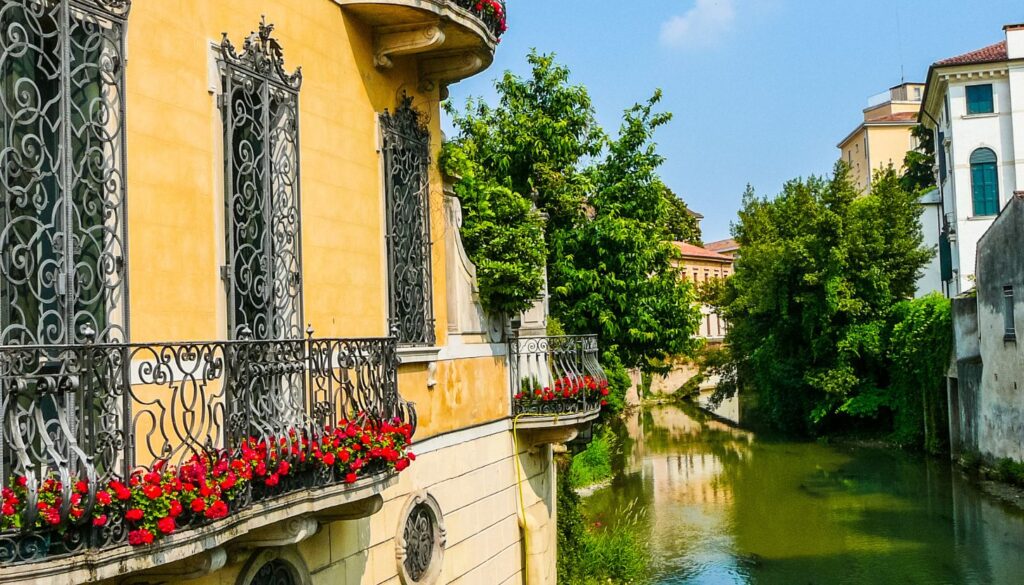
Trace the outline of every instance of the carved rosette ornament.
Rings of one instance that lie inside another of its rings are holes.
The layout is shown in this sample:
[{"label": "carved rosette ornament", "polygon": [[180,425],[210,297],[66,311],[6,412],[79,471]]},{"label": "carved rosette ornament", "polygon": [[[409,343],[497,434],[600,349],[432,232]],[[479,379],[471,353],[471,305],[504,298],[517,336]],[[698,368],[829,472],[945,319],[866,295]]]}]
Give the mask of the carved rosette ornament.
[{"label": "carved rosette ornament", "polygon": [[436,582],[441,572],[446,544],[446,531],[443,524],[443,517],[439,504],[433,496],[422,490],[411,494],[400,516],[401,520],[396,537],[396,554],[399,577],[404,585],[429,585]]}]

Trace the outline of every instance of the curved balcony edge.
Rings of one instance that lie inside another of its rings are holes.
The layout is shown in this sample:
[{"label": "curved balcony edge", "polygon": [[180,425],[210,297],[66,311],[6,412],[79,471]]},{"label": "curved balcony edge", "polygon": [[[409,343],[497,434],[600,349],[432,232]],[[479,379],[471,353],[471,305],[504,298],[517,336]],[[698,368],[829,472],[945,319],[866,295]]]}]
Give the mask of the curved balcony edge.
[{"label": "curved balcony edge", "polygon": [[475,13],[466,6],[461,6],[457,0],[331,0],[342,7],[363,6],[407,7],[423,13],[431,14],[444,21],[453,22],[465,29],[472,31],[492,49],[497,45],[502,34],[502,22],[484,15]]},{"label": "curved balcony edge", "polygon": [[229,556],[226,551],[297,543],[317,533],[317,524],[366,517],[380,510],[383,500],[379,494],[398,483],[398,473],[389,473],[363,479],[355,483],[313,488],[293,492],[275,499],[258,503],[226,518],[208,525],[169,536],[153,547],[141,548],[126,544],[113,548],[92,550],[51,560],[4,566],[0,576],[0,585],[35,585],[57,578],[66,583],[88,583],[131,574],[154,579],[183,579],[194,578],[221,568]]},{"label": "curved balcony edge", "polygon": [[496,22],[493,17],[476,13],[455,0],[331,0],[350,14],[373,29],[373,65],[379,70],[390,70],[394,65],[394,59],[408,57],[416,59],[419,76],[420,91],[440,91],[443,97],[448,85],[477,74],[491,65],[504,21]]},{"label": "curved balcony edge", "polygon": [[521,437],[521,441],[532,448],[547,444],[564,444],[574,440],[592,423],[600,417],[600,407],[592,410],[572,414],[547,416],[539,415],[533,415],[517,417],[514,427],[516,433]]}]

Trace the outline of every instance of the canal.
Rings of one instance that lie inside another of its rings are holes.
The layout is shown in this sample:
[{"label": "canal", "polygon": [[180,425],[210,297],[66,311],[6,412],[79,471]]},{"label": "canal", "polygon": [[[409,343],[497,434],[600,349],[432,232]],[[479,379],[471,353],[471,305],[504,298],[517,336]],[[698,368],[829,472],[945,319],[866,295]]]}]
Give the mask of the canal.
[{"label": "canal", "polygon": [[597,530],[617,530],[623,516],[633,519],[625,529],[636,530],[650,547],[655,584],[980,584],[1024,584],[1024,514],[982,493],[945,462],[879,448],[835,446],[768,439],[728,426],[695,409],[659,406],[630,415],[622,432],[624,457],[616,465],[618,472],[613,484],[584,499],[584,514]]}]

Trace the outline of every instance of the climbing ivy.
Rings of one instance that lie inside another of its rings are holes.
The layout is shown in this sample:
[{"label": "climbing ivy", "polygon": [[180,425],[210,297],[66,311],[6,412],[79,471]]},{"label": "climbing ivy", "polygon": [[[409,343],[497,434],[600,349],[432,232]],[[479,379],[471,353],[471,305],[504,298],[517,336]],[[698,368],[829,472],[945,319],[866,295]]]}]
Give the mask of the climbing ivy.
[{"label": "climbing ivy", "polygon": [[946,435],[947,413],[943,380],[948,366],[953,340],[953,332],[950,301],[938,293],[933,293],[925,297],[900,303],[894,311],[897,318],[890,339],[890,362],[892,366],[891,384],[889,390],[890,404],[894,417],[894,440],[901,444],[922,446],[930,453],[941,453],[947,448]]},{"label": "climbing ivy", "polygon": [[441,166],[445,173],[458,179],[454,188],[463,210],[462,240],[467,253],[476,266],[478,286],[482,304],[491,312],[513,314],[527,309],[541,293],[544,281],[544,264],[546,251],[544,243],[544,219],[529,201],[481,172],[480,166],[470,158],[473,148],[472,143],[446,143],[442,149]]}]

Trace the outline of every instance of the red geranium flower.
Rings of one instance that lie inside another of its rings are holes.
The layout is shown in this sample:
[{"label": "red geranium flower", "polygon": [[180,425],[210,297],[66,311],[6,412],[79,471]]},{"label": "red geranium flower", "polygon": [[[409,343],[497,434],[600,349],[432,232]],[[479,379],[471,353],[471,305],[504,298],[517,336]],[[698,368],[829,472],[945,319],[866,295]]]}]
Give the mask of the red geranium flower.
[{"label": "red geranium flower", "polygon": [[128,538],[130,544],[134,546],[153,543],[154,538],[153,533],[146,529],[139,529],[130,532]]},{"label": "red geranium flower", "polygon": [[160,519],[157,523],[157,527],[161,533],[165,534],[169,534],[173,533],[176,528],[176,524],[174,519],[169,516]]},{"label": "red geranium flower", "polygon": [[128,510],[125,514],[125,518],[130,521],[136,522],[142,520],[144,513],[141,509],[135,508]]},{"label": "red geranium flower", "polygon": [[228,507],[223,501],[218,499],[207,509],[205,514],[208,519],[218,519],[226,517],[228,513]]},{"label": "red geranium flower", "polygon": [[93,519],[93,526],[101,527],[106,525],[108,518],[106,514],[101,515],[97,516]]}]

